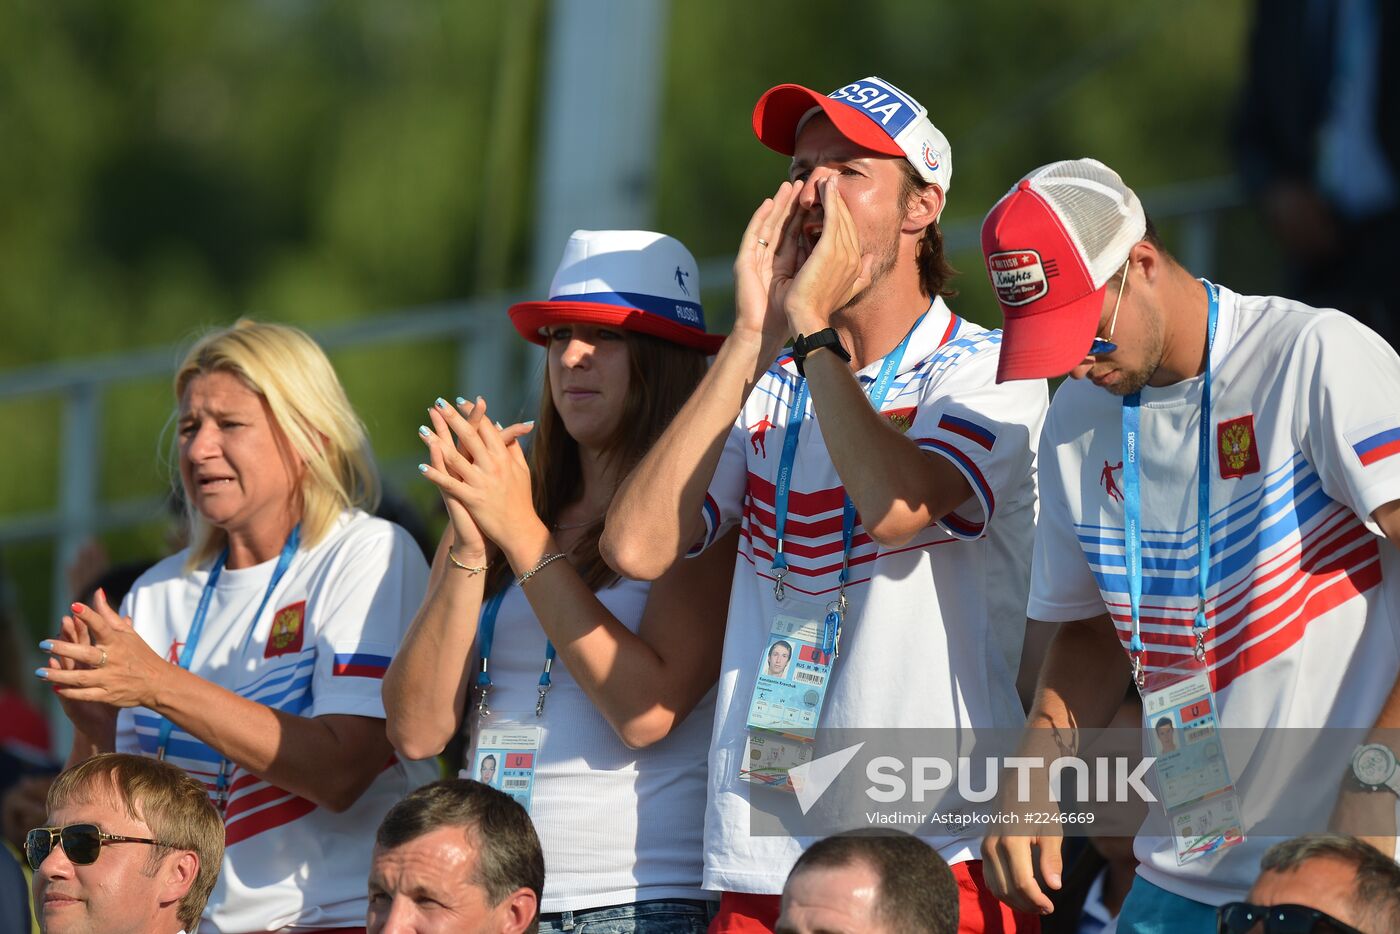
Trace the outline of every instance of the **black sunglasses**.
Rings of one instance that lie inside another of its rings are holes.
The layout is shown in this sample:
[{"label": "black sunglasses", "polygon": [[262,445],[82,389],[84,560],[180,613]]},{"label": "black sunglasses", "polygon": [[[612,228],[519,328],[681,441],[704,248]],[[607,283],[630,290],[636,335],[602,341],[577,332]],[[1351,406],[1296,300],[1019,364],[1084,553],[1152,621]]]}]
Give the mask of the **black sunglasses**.
[{"label": "black sunglasses", "polygon": [[69,861],[76,865],[90,865],[96,861],[104,844],[115,842],[129,842],[160,846],[169,846],[154,839],[132,837],[106,833],[92,823],[79,823],[61,827],[43,827],[30,830],[26,837],[24,847],[30,869],[37,871],[53,850],[55,841],[59,841]]},{"label": "black sunglasses", "polygon": [[1317,909],[1300,905],[1288,904],[1264,907],[1242,902],[1224,904],[1218,910],[1218,934],[1246,934],[1255,930],[1256,925],[1262,925],[1262,934],[1365,934],[1359,930]]}]

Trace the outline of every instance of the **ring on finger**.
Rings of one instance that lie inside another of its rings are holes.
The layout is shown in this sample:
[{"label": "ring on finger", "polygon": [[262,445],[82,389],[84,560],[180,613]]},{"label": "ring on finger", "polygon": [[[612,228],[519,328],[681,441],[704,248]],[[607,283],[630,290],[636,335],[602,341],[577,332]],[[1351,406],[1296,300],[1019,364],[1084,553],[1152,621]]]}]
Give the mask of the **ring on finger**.
[{"label": "ring on finger", "polygon": [[770,245],[770,241],[760,237],[755,238],[761,247],[766,247]]},{"label": "ring on finger", "polygon": [[100,652],[100,657],[95,667],[100,669],[104,667],[108,660],[108,652],[103,648]]}]

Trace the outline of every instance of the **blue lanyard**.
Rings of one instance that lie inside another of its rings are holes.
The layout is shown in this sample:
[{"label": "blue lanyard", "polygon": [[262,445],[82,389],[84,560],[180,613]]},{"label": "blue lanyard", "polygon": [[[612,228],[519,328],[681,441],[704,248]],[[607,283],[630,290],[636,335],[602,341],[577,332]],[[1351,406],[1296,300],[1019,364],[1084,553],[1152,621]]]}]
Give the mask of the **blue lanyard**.
[{"label": "blue lanyard", "polygon": [[[1139,460],[1141,456],[1140,427],[1140,392],[1124,398],[1122,406],[1123,492],[1125,511],[1125,560],[1132,629],[1130,647],[1135,682],[1141,687],[1146,677],[1141,660],[1145,649],[1140,630],[1140,606],[1142,590],[1141,501]],[[1212,373],[1210,358],[1217,326],[1219,301],[1218,287],[1202,278],[1208,297],[1207,345],[1199,424],[1198,457],[1197,585],[1198,599],[1193,631],[1195,638],[1195,656],[1199,661],[1205,658],[1205,638],[1208,627],[1205,614],[1210,567],[1210,504],[1209,491],[1211,459],[1210,430],[1212,403],[1211,389]]]},{"label": "blue lanyard", "polygon": [[[480,691],[478,706],[478,716],[483,719],[488,715],[487,696],[493,685],[489,670],[489,662],[492,651],[496,621],[501,605],[514,581],[507,580],[506,584],[494,595],[482,604],[478,626],[478,644],[481,666],[477,679],[477,685]],[[551,669],[557,654],[552,642],[547,639],[544,665],[538,683],[538,697],[535,713],[538,718],[542,716],[547,694],[551,686]]]},{"label": "blue lanyard", "polygon": [[[799,375],[796,391],[790,404],[775,493],[775,529],[776,545],[771,565],[775,580],[774,590],[776,599],[781,601],[785,594],[784,580],[789,568],[784,552],[784,540],[788,511],[788,502],[796,451],[809,394],[807,380]],[[887,396],[914,333],[927,315],[925,310],[893,351],[886,356],[869,395],[872,407],[878,411]],[[839,581],[841,592],[838,600],[844,612],[844,590],[849,577],[849,563],[855,523],[856,510],[850,498],[845,496],[843,512],[843,555]],[[835,645],[835,632],[828,613],[828,624],[824,627],[823,648]]]},{"label": "blue lanyard", "polygon": [[[229,552],[226,546],[212,565],[184,645],[178,657],[178,666],[189,671],[202,634],[216,587],[227,560]],[[267,588],[246,632],[239,650],[239,657],[245,655],[253,633],[272,595],[290,566],[299,546],[300,528],[298,523],[290,533],[283,547]],[[156,758],[164,760],[174,724],[167,718],[161,718]],[[216,785],[221,810],[227,801],[228,759],[221,759]]]}]

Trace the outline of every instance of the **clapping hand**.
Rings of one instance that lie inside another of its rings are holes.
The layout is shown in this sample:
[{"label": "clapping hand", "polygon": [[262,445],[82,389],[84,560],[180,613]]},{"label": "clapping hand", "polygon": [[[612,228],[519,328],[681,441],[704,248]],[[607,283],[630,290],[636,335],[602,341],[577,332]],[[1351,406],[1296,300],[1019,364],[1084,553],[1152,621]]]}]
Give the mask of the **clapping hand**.
[{"label": "clapping hand", "polygon": [[518,439],[533,429],[533,423],[519,423],[500,429],[486,417],[487,402],[479,396],[474,404],[460,399],[456,409],[440,399],[430,412],[433,428],[419,433],[429,450],[429,463],[419,466],[425,477],[440,489],[449,512],[457,542],[462,550],[459,560],[484,558],[486,539],[504,548],[513,532],[541,523],[534,511],[529,468]]},{"label": "clapping hand", "polygon": [[123,618],[109,605],[103,592],[98,589],[92,606],[76,602],[72,606],[72,616],[64,618],[60,639],[46,640],[39,647],[51,655],[47,668],[38,669],[36,674],[52,683],[73,723],[92,739],[88,726],[99,729],[115,715],[115,708],[144,706],[154,707],[173,667],[153,651],[135,631],[129,618]]}]

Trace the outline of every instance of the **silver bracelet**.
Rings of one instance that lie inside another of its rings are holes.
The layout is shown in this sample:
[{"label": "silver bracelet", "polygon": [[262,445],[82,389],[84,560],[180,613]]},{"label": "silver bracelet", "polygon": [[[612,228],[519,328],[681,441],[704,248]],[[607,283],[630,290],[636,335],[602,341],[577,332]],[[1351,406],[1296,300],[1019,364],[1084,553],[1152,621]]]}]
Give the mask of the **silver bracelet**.
[{"label": "silver bracelet", "polygon": [[517,584],[523,587],[526,582],[553,561],[566,557],[564,553],[550,553],[543,556],[540,560],[534,567],[520,575],[517,579]]}]

